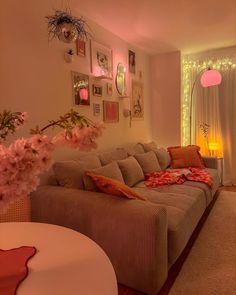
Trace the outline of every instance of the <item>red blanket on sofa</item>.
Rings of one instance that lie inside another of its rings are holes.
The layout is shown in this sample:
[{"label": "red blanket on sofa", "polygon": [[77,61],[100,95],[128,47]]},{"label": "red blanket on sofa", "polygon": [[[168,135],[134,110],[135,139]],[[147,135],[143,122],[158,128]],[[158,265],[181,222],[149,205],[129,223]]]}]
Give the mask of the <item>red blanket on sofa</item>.
[{"label": "red blanket on sofa", "polygon": [[211,176],[206,170],[197,168],[191,168],[191,167],[187,169],[178,169],[164,170],[156,172],[150,173],[145,174],[146,179],[145,184],[147,187],[151,187],[153,188],[164,185],[178,184],[182,184],[183,183],[187,180],[191,181],[202,182],[206,184],[210,187],[211,189],[213,184],[213,180]]}]

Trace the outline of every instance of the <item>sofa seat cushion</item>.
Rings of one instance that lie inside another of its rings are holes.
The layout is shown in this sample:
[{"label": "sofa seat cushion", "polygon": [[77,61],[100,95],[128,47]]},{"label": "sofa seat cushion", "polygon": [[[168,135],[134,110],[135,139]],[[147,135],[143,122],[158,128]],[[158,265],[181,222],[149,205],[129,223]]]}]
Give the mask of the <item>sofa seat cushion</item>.
[{"label": "sofa seat cushion", "polygon": [[206,168],[205,168],[208,173],[212,176],[213,180],[213,185],[211,190],[205,183],[190,181],[186,181],[184,184],[191,187],[198,188],[202,189],[205,193],[207,202],[207,206],[209,205],[212,200],[214,195],[216,192],[216,191],[220,185],[220,180],[218,172],[216,169]]},{"label": "sofa seat cushion", "polygon": [[[176,192],[172,192],[169,190],[171,186],[166,187],[166,192],[164,188],[161,192],[160,188],[154,189],[149,189],[141,186],[145,183],[140,183],[133,188],[140,195],[142,195],[148,199],[149,201],[162,206],[167,210],[168,224],[168,259],[169,267],[175,262],[185,247],[189,239],[200,219],[206,208],[206,201],[204,191],[200,189],[186,186],[182,185],[175,185]],[[179,187],[179,190],[176,188]]]}]

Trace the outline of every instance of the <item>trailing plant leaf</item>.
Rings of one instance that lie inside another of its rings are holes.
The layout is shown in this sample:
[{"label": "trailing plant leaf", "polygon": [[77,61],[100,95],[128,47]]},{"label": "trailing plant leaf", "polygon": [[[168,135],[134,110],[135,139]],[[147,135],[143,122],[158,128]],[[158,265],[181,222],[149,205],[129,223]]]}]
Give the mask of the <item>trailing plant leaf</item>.
[{"label": "trailing plant leaf", "polygon": [[72,24],[75,28],[77,32],[78,36],[79,39],[83,40],[87,40],[88,36],[92,36],[89,32],[89,27],[87,23],[82,17],[80,18],[75,17],[66,11],[56,10],[54,15],[48,16],[46,16],[47,22],[48,22],[48,26],[49,42],[53,39],[58,36],[58,30],[61,24],[66,23],[68,24]]},{"label": "trailing plant leaf", "polygon": [[12,112],[4,109],[2,113],[0,113],[0,144],[1,142],[1,141],[5,141],[9,133],[10,134],[14,134],[19,127],[24,124],[25,120],[26,120],[27,114],[24,112]]}]

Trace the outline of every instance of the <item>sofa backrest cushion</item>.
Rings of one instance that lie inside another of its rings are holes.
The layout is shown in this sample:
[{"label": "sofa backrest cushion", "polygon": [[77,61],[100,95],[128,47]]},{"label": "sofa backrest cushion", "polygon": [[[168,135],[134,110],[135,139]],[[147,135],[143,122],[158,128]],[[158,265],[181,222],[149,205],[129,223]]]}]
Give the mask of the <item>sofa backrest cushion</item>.
[{"label": "sofa backrest cushion", "polygon": [[152,151],[157,149],[157,146],[155,142],[153,140],[152,142],[144,143],[140,143],[143,147],[145,152],[147,152]]},{"label": "sofa backrest cushion", "polygon": [[106,165],[112,162],[113,161],[120,160],[124,159],[128,157],[127,151],[123,148],[120,148],[110,152],[106,152],[99,155],[100,160],[102,164],[102,165]]},{"label": "sofa backrest cushion", "polygon": [[48,185],[57,186],[59,184],[56,178],[53,168],[52,167],[47,171],[46,171],[42,174],[39,176],[40,180],[40,182],[39,186]]},{"label": "sofa backrest cushion", "polygon": [[114,161],[113,162],[106,165],[100,167],[96,169],[93,169],[87,170],[83,177],[84,185],[85,189],[91,191],[97,191],[97,187],[96,186],[92,180],[91,177],[87,176],[87,173],[91,172],[91,173],[108,177],[124,183],[124,180],[120,169],[119,168],[118,164]]},{"label": "sofa backrest cushion", "polygon": [[101,163],[97,155],[91,154],[89,155],[85,155],[78,160],[74,160],[57,162],[54,163],[53,168],[57,182],[60,186],[63,186],[69,188],[84,189],[83,175],[84,175],[85,170],[95,168],[101,167]]},{"label": "sofa backrest cushion", "polygon": [[145,153],[143,146],[139,143],[132,145],[128,145],[124,147],[127,152],[129,156],[132,156],[136,154],[140,154]]},{"label": "sofa backrest cushion", "polygon": [[99,189],[101,191],[110,195],[112,195],[120,197],[125,197],[130,199],[134,199],[147,200],[145,197],[143,197],[137,193],[129,187],[122,182],[119,181],[111,178],[100,175],[97,175],[91,172],[87,172],[86,175],[91,178],[96,185]]},{"label": "sofa backrest cushion", "polygon": [[154,151],[156,155],[161,168],[162,170],[166,169],[170,166],[171,160],[170,156],[168,151],[167,151],[163,148],[159,148],[155,150],[152,151]]},{"label": "sofa backrest cushion", "polygon": [[124,180],[127,185],[131,187],[133,186],[144,179],[144,175],[141,167],[136,159],[132,156],[131,156],[126,159],[117,161],[118,164],[123,176]]},{"label": "sofa backrest cushion", "polygon": [[78,161],[72,160],[71,161],[67,161],[57,162],[54,163],[53,168],[58,184],[67,188],[71,188],[82,189],[84,188],[83,179],[84,169]]},{"label": "sofa backrest cushion", "polygon": [[142,154],[138,154],[134,155],[134,156],[138,162],[142,169],[144,174],[147,173],[149,173],[159,171],[161,170],[161,168],[157,159],[157,157],[153,151],[152,151]]},{"label": "sofa backrest cushion", "polygon": [[168,151],[163,148],[157,148],[157,146],[155,142],[153,140],[152,142],[146,143],[141,143],[145,151],[145,152],[154,151],[156,155],[161,168],[161,169],[165,169],[169,167],[171,162],[171,159]]},{"label": "sofa backrest cushion", "polygon": [[170,154],[171,160],[171,168],[186,168],[190,167],[201,168],[205,168],[203,160],[199,152],[200,148],[199,147],[194,145],[189,145],[191,146],[187,146],[181,147],[182,146],[173,147],[169,147],[168,150]]}]

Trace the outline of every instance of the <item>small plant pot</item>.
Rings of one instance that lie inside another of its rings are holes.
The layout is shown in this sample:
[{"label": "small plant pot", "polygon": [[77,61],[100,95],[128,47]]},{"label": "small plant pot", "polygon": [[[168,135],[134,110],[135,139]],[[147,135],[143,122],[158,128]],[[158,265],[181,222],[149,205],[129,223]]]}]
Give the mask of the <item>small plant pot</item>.
[{"label": "small plant pot", "polygon": [[72,53],[68,51],[66,51],[64,55],[64,58],[67,63],[72,63],[74,60],[74,55],[73,51]]}]

